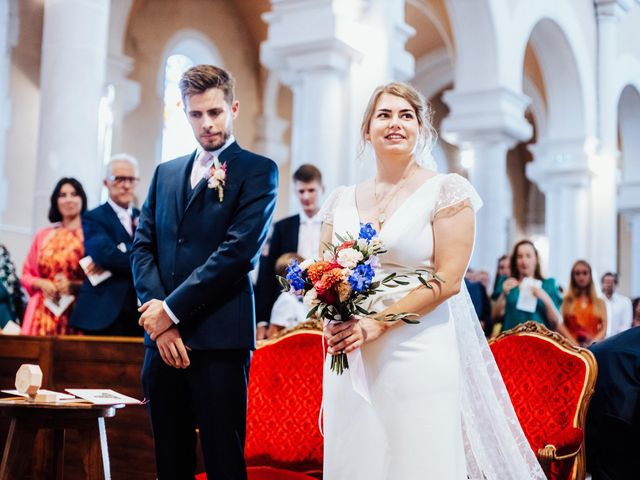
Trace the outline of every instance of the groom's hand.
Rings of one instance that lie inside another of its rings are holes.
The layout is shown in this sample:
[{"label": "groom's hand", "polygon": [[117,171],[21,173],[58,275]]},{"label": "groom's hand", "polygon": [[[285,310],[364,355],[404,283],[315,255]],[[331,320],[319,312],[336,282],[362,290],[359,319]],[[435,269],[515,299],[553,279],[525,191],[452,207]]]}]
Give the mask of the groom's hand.
[{"label": "groom's hand", "polygon": [[159,350],[161,357],[166,364],[175,368],[186,368],[191,364],[188,356],[187,349],[184,344],[177,328],[175,327],[171,327],[157,337],[156,344]]},{"label": "groom's hand", "polygon": [[150,336],[151,339],[155,341],[161,334],[174,325],[174,323],[165,311],[161,300],[153,299],[145,303],[137,310],[142,313],[139,323]]}]

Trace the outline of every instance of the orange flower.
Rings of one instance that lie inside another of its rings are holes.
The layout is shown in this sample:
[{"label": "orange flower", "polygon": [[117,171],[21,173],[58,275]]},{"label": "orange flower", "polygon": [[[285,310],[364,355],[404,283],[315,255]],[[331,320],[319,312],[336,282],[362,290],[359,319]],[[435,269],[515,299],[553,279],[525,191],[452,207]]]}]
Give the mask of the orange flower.
[{"label": "orange flower", "polygon": [[322,277],[325,271],[330,264],[331,263],[321,261],[313,264],[308,268],[307,273],[309,280],[314,284],[319,281]]}]

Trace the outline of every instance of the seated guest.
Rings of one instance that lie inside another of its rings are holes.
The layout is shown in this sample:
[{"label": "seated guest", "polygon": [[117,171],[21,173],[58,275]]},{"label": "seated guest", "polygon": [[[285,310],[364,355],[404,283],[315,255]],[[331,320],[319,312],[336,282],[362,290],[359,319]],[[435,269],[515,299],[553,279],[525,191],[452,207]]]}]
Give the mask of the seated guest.
[{"label": "seated guest", "polygon": [[279,294],[280,287],[276,280],[276,261],[282,255],[289,252],[296,252],[304,258],[316,258],[320,248],[320,237],[321,219],[319,214],[320,206],[319,202],[324,189],[320,170],[312,165],[306,164],[299,167],[293,174],[294,188],[302,210],[302,214],[297,214],[279,221],[274,224],[267,254],[260,258],[256,297],[257,339],[265,339],[272,308]]},{"label": "seated guest", "polygon": [[94,286],[88,277],[82,285],[77,304],[70,319],[70,325],[87,334],[94,335],[129,336],[142,336],[144,332],[138,324],[139,316],[129,257],[139,210],[132,208],[136,186],[139,180],[137,162],[133,157],[126,155],[115,155],[107,165],[104,184],[108,190],[109,195],[107,202],[83,215],[83,227],[86,255],[90,256],[92,264],[87,273],[101,273],[107,269],[112,275]]},{"label": "seated guest", "polygon": [[639,297],[635,299],[634,298],[632,306],[634,314],[632,322],[632,327],[636,327],[640,326],[640,297]]},{"label": "seated guest", "polygon": [[[503,277],[498,283],[494,295],[497,299],[494,308],[494,317],[503,317],[502,331],[509,330],[522,323],[531,320],[541,323],[553,330],[562,330],[562,318],[558,310],[561,304],[562,300],[555,278],[542,278],[538,251],[530,240],[522,240],[515,245],[510,261],[510,270],[511,276],[507,278]],[[532,311],[524,310],[519,308],[520,286],[525,279],[535,279],[541,282],[540,287],[531,288],[530,292],[537,300]]]},{"label": "seated guest", "polygon": [[618,285],[618,277],[617,273],[607,272],[601,277],[601,288],[604,295],[604,300],[608,308],[609,315],[606,336],[612,336],[631,327],[631,323],[633,315],[631,300],[627,297],[615,292]]},{"label": "seated guest", "polygon": [[37,232],[23,267],[21,283],[30,295],[21,329],[21,334],[32,335],[57,335],[74,333],[68,325],[68,318],[73,306],[73,302],[56,315],[47,305],[54,305],[70,300],[76,296],[84,277],[79,261],[84,255],[83,236],[81,224],[81,214],[86,211],[87,198],[82,186],[75,178],[62,178],[56,185],[50,199],[49,220],[54,224]]},{"label": "seated guest", "polygon": [[[302,299],[288,292],[281,292],[272,308],[269,327],[267,337],[270,338],[283,329],[291,328],[306,321],[306,315],[310,309],[302,303]],[[304,260],[300,255],[293,253],[288,253],[280,256],[276,262],[276,274],[285,278],[287,268],[291,261],[295,260],[299,263]]]},{"label": "seated guest", "polygon": [[511,276],[510,267],[510,259],[508,255],[502,255],[498,260],[496,269],[496,273],[492,290],[491,300],[497,300],[499,294],[495,295],[497,288],[498,284],[502,282],[507,278]]},{"label": "seated guest", "polygon": [[24,305],[20,283],[16,273],[15,267],[5,246],[0,244],[0,331],[6,327],[9,322],[13,322],[17,324],[21,323],[24,310]]},{"label": "seated guest", "polygon": [[578,260],[572,266],[569,287],[563,301],[561,310],[564,323],[573,340],[583,347],[604,339],[607,329],[607,310],[604,300],[598,298],[592,276],[592,270],[590,264],[583,260]]},{"label": "seated guest", "polygon": [[637,449],[640,443],[640,328],[632,328],[591,346],[590,349],[596,358],[598,366],[598,374],[594,393],[589,406],[585,431],[586,441],[587,468],[594,480],[634,480],[639,478],[640,466],[640,456]]},{"label": "seated guest", "polygon": [[493,328],[493,324],[491,320],[491,306],[488,294],[482,282],[478,281],[472,281],[465,277],[464,280],[476,313],[480,322],[481,326],[487,337],[491,335]]}]

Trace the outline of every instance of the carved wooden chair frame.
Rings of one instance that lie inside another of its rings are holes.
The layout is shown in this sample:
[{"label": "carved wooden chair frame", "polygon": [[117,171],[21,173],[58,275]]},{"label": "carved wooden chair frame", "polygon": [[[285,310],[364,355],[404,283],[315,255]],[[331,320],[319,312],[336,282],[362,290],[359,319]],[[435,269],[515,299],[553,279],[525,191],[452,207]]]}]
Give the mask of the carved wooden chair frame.
[{"label": "carved wooden chair frame", "polygon": [[[504,332],[490,340],[490,344],[497,342],[506,337],[517,336],[531,336],[551,343],[557,348],[575,357],[584,363],[586,371],[586,376],[578,403],[578,407],[572,423],[573,427],[579,428],[584,432],[588,407],[594,391],[598,370],[595,358],[589,350],[575,345],[558,333],[550,331],[543,325],[537,322],[529,321]],[[549,475],[552,462],[574,458],[575,466],[571,480],[584,479],[586,472],[586,458],[583,439],[581,446],[575,451],[565,455],[557,455],[556,446],[549,444],[538,450],[537,457],[546,475]]]}]

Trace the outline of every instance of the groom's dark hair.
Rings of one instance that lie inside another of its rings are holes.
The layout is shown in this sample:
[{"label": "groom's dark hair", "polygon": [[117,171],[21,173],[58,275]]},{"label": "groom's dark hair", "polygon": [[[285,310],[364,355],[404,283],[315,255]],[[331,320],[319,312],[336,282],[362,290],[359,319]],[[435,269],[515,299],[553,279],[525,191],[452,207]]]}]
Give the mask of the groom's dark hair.
[{"label": "groom's dark hair", "polygon": [[230,104],[235,100],[235,81],[231,74],[222,68],[211,65],[197,65],[186,70],[180,79],[179,86],[183,102],[186,104],[186,98],[191,95],[202,93],[211,88],[218,88],[223,91],[226,102]]}]

